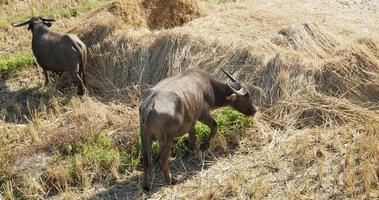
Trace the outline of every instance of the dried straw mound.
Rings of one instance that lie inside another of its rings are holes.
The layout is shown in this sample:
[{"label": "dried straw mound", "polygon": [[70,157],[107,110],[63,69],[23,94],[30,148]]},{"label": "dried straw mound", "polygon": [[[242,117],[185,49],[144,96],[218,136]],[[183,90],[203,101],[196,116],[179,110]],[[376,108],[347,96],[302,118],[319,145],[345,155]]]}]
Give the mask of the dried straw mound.
[{"label": "dried straw mound", "polygon": [[113,33],[118,29],[119,29],[125,25],[123,21],[119,19],[115,18],[115,16],[108,12],[106,7],[98,9],[93,12],[84,19],[82,24],[73,28],[68,32],[73,33],[78,35],[86,45],[87,47],[91,47],[96,44],[102,42],[109,35]]},{"label": "dried straw mound", "polygon": [[182,25],[199,17],[203,16],[203,12],[199,5],[199,0],[163,0],[159,1],[153,0],[144,0],[144,4],[147,5],[148,9],[150,10],[148,20],[149,27],[152,29],[170,28]]},{"label": "dried straw mound", "polygon": [[117,0],[112,3],[109,7],[109,11],[116,16],[121,17],[125,22],[125,23],[134,27],[145,27],[147,26],[151,29],[174,28],[172,27],[181,26],[186,23],[203,15],[203,12],[199,5],[198,0],[163,0],[159,1],[153,0]]},{"label": "dried straw mound", "polygon": [[294,127],[299,128],[337,124],[339,125],[354,122],[363,122],[372,116],[379,115],[377,106],[379,90],[379,80],[378,76],[379,68],[379,59],[375,56],[378,52],[373,44],[369,49],[371,43],[360,45],[361,39],[357,42],[353,42],[354,48],[346,48],[342,50],[337,50],[326,60],[314,59],[306,59],[299,54],[294,54],[288,53],[278,54],[270,59],[263,67],[257,68],[255,73],[259,78],[252,81],[256,87],[261,88],[254,95],[258,104],[266,111],[263,114],[266,120],[276,127],[282,128],[287,127]]},{"label": "dried straw mound", "polygon": [[322,71],[319,75],[320,91],[329,95],[334,96],[339,98],[344,97],[360,101],[364,103],[370,102],[374,103],[379,101],[379,65],[378,48],[370,45],[375,43],[371,43],[360,45],[355,42],[354,47],[340,50],[336,53],[336,57],[325,63]]},{"label": "dried straw mound", "polygon": [[134,27],[144,27],[148,26],[146,21],[147,15],[146,8],[144,8],[142,4],[142,0],[116,0],[111,3],[108,9],[108,11],[115,15],[115,16],[119,16],[125,23]]},{"label": "dried straw mound", "polygon": [[[201,40],[196,40],[185,35],[169,34],[164,34],[154,37],[143,35],[132,36],[132,35],[124,35],[122,31],[109,37],[103,42],[95,46],[91,50],[93,55],[88,68],[88,83],[90,87],[95,89],[100,92],[109,95],[122,91],[126,91],[136,85],[142,86],[154,84],[165,77],[177,74],[190,67],[198,66],[207,67],[206,62],[213,59],[208,57],[205,52],[211,53],[212,49],[204,44]],[[202,61],[204,65],[194,64]]]},{"label": "dried straw mound", "polygon": [[327,55],[334,51],[337,47],[341,45],[338,39],[318,25],[310,23],[305,23],[300,26],[288,26],[283,28],[278,32],[278,36],[272,41],[279,46],[301,52],[305,52],[312,56],[323,58],[327,57]]},{"label": "dried straw mound", "polygon": [[154,29],[171,28],[182,25],[203,15],[202,9],[201,9],[197,0],[165,0],[161,1],[143,0],[117,0],[93,11],[86,16],[81,25],[73,28],[69,31],[78,35],[89,47],[97,43],[102,42],[104,38],[118,30],[126,30],[132,28],[136,29],[147,28]]}]

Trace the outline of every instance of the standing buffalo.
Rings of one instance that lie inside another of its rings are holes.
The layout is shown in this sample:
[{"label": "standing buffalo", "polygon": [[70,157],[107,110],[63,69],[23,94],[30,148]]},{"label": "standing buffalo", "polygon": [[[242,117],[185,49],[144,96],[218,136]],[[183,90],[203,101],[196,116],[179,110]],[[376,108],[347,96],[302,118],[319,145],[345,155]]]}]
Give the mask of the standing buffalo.
[{"label": "standing buffalo", "polygon": [[74,83],[78,88],[77,95],[84,95],[85,91],[85,78],[84,73],[87,55],[87,49],[85,45],[76,35],[70,34],[61,34],[53,32],[48,29],[55,20],[53,19],[48,19],[41,17],[33,17],[29,20],[17,25],[12,25],[16,27],[28,25],[28,30],[31,30],[32,34],[32,50],[38,64],[42,67],[45,78],[45,85],[49,85],[49,79],[47,71],[52,71],[56,73],[67,71],[70,75]]},{"label": "standing buffalo", "polygon": [[160,146],[158,159],[160,167],[164,174],[165,178],[167,184],[173,184],[177,181],[172,175],[169,169],[169,158],[174,138],[189,132],[190,148],[194,148],[196,140],[195,129],[194,127],[197,120],[207,125],[211,130],[210,136],[201,142],[200,149],[204,151],[208,149],[210,144],[211,139],[215,136],[217,129],[217,124],[209,112],[213,109],[224,106],[231,106],[243,114],[251,116],[255,114],[257,110],[254,105],[249,91],[246,87],[224,70],[223,71],[231,81],[227,83],[217,80],[209,74],[204,71],[197,69],[191,69],[178,76],[165,79],[160,82],[154,87],[146,91],[143,97],[143,101],[140,107],[140,122],[144,171],[144,178],[143,189],[150,190],[152,185],[151,181],[152,160],[151,156],[152,152],[152,144],[153,140],[158,140]]}]

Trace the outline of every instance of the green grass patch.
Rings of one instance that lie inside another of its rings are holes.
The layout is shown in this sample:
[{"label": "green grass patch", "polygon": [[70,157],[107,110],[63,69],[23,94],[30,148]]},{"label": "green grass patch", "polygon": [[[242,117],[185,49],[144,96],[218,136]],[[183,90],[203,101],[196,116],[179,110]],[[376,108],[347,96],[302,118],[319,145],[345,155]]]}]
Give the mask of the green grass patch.
[{"label": "green grass patch", "polygon": [[5,27],[7,24],[6,20],[2,18],[0,18],[0,27]]},{"label": "green grass patch", "polygon": [[9,4],[9,0],[0,0],[0,5],[4,5],[4,4],[8,5]]},{"label": "green grass patch", "polygon": [[250,127],[253,125],[251,120],[245,117],[244,115],[229,107],[226,107],[216,119],[218,126],[218,132],[224,135],[225,135],[229,134],[231,130],[239,130],[242,134],[246,129],[246,128]]},{"label": "green grass patch", "polygon": [[82,138],[82,143],[75,145],[68,144],[62,153],[62,158],[69,160],[70,163],[73,163],[75,157],[80,156],[83,160],[83,166],[91,171],[96,171],[100,169],[103,175],[106,176],[114,167],[118,171],[123,172],[128,169],[130,169],[131,163],[130,165],[131,160],[126,152],[116,146],[116,140],[107,136],[107,135],[103,133],[88,135],[84,138]]},{"label": "green grass patch", "polygon": [[[230,107],[225,107],[221,112],[216,118],[216,121],[218,125],[217,135],[218,134],[221,136],[226,138],[230,137],[234,134],[242,134],[248,129],[246,128],[252,127],[253,124],[251,120],[247,118],[242,114]],[[173,153],[176,154],[186,154],[190,153],[188,147],[189,140],[187,135],[183,136],[175,139]],[[196,132],[196,136],[201,140],[209,135],[210,129],[204,124],[198,121],[195,126]]]},{"label": "green grass patch", "polygon": [[34,65],[35,61],[35,59],[33,55],[29,54],[25,55],[24,55],[9,57],[10,56],[4,57],[0,57],[0,71],[3,75],[7,75],[15,71],[28,66]]}]

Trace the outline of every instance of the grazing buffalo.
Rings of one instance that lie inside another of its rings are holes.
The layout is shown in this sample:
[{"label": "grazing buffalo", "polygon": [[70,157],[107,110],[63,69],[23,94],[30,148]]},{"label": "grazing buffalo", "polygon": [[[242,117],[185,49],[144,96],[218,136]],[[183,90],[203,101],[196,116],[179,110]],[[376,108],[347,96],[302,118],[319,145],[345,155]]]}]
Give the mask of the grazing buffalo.
[{"label": "grazing buffalo", "polygon": [[177,181],[172,175],[169,169],[169,158],[174,138],[189,132],[190,148],[194,149],[196,140],[195,129],[195,123],[198,120],[207,125],[211,130],[210,136],[201,142],[200,149],[204,151],[208,149],[210,144],[211,139],[215,136],[217,129],[217,124],[210,112],[213,109],[224,106],[230,106],[242,113],[246,115],[253,116],[257,111],[253,103],[251,95],[247,87],[242,84],[223,69],[223,71],[231,81],[225,82],[216,79],[206,72],[199,69],[191,69],[178,76],[165,79],[161,81],[154,87],[145,92],[142,103],[140,107],[140,122],[142,146],[142,151],[144,170],[144,179],[143,188],[150,191],[152,184],[151,172],[152,164],[152,144],[153,140],[159,140],[159,154],[158,159],[160,168],[163,172],[167,184],[173,184]]},{"label": "grazing buffalo", "polygon": [[76,35],[70,34],[62,34],[53,32],[48,29],[55,20],[53,19],[48,19],[41,17],[32,17],[30,20],[13,26],[16,27],[28,25],[28,30],[32,31],[32,50],[38,64],[43,70],[45,78],[45,85],[49,85],[49,79],[47,71],[51,71],[59,74],[64,71],[67,71],[78,88],[77,95],[84,95],[85,91],[85,78],[84,73],[87,56],[87,49],[85,45]]}]

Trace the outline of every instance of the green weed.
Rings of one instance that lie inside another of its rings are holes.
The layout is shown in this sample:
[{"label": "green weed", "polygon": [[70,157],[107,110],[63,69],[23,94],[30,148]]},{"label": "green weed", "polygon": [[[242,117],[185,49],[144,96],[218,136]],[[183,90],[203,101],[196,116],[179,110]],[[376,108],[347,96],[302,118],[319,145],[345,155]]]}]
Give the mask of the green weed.
[{"label": "green weed", "polygon": [[6,20],[2,18],[0,18],[0,27],[5,27],[7,24]]},{"label": "green weed", "polygon": [[253,125],[251,120],[247,118],[242,114],[229,107],[226,107],[217,118],[216,120],[218,125],[218,132],[224,135],[228,135],[229,134],[231,130],[237,130],[241,133],[243,133],[247,128],[252,126]]},{"label": "green weed", "polygon": [[0,0],[0,5],[6,4],[7,6],[9,4],[9,0]]},{"label": "green weed", "polygon": [[13,72],[22,68],[25,67],[29,66],[34,65],[35,61],[35,59],[33,55],[32,54],[29,54],[25,55],[10,57],[0,57],[0,72],[4,75],[8,75]]},{"label": "green weed", "polygon": [[[247,118],[242,114],[229,107],[225,107],[221,112],[216,118],[216,123],[217,121],[218,127],[217,134],[219,134],[223,137],[229,137],[233,134],[241,134],[245,132],[247,128],[252,127],[252,121]],[[188,154],[189,152],[188,146],[189,140],[187,135],[183,136],[175,139],[173,153],[176,154],[180,153],[181,154]],[[209,127],[198,121],[195,126],[196,134],[197,138],[201,140],[208,136],[210,132]]]}]

